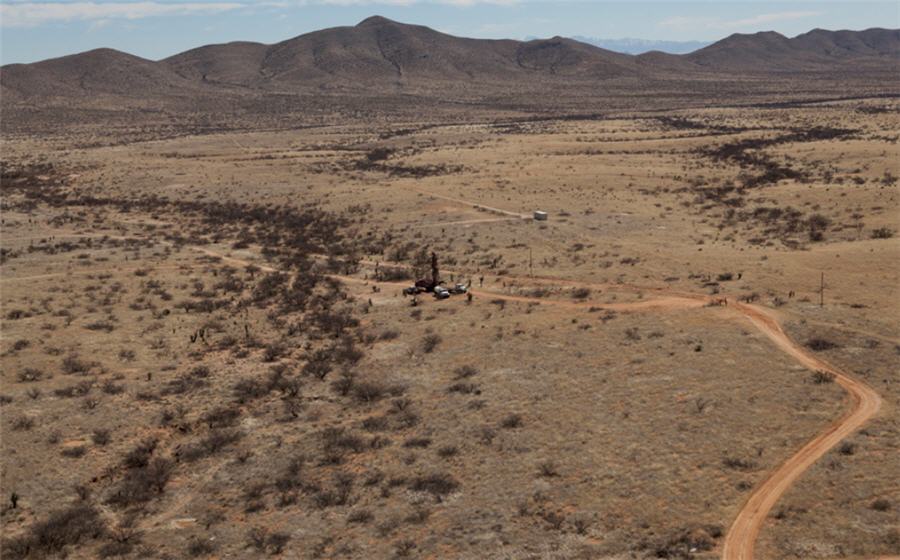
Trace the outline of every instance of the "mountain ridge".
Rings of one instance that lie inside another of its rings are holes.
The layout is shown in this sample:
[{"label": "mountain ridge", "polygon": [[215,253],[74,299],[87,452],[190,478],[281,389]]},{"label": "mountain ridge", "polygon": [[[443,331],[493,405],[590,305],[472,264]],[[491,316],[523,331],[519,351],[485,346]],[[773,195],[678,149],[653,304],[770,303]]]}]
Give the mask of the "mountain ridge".
[{"label": "mountain ridge", "polygon": [[708,89],[711,96],[741,95],[746,83],[761,90],[768,79],[789,80],[808,75],[829,83],[830,91],[840,90],[842,82],[863,79],[880,90],[898,91],[896,75],[900,65],[900,30],[876,28],[860,31],[815,30],[790,38],[774,32],[734,35],[685,55],[653,51],[637,55],[623,54],[561,36],[523,41],[508,39],[477,39],[452,36],[421,25],[409,25],[375,15],[352,26],[331,27],[271,44],[241,41],[201,46],[155,61],[111,49],[99,49],[28,64],[11,64],[0,67],[1,102],[7,117],[24,107],[33,112],[48,106],[106,111],[117,107],[178,113],[218,110],[225,104],[237,111],[275,111],[274,105],[259,100],[266,96],[283,106],[287,97],[309,100],[329,94],[364,99],[415,96],[418,101],[515,107],[561,107],[566,99],[571,107],[598,95],[638,96],[647,99],[649,91],[682,92],[690,97],[701,84],[722,84]]}]

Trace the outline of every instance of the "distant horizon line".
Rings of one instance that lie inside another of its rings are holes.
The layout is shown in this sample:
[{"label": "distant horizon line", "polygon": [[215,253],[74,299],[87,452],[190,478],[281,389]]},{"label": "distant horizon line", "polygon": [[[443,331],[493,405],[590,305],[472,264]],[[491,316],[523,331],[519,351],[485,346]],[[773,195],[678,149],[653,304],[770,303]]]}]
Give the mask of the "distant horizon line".
[{"label": "distant horizon line", "polygon": [[[509,40],[523,42],[539,40],[548,40],[559,37],[591,45],[622,54],[635,56],[649,52],[658,51],[675,55],[684,55],[706,47],[734,36],[750,36],[760,34],[775,34],[789,39],[793,39],[817,31],[835,33],[844,31],[851,32],[862,32],[872,30],[881,30],[896,31],[900,29],[885,27],[868,27],[861,29],[829,29],[815,27],[793,36],[789,36],[773,30],[760,30],[752,32],[736,32],[725,35],[715,40],[687,39],[682,40],[652,39],[637,37],[628,37],[614,38],[580,35],[557,35],[542,37],[529,35],[519,38],[510,37],[504,38],[481,38],[464,35],[455,35],[427,25],[404,22],[374,14],[353,25],[344,25],[325,27],[271,42],[252,41],[239,39],[223,42],[204,43],[160,58],[149,58],[121,49],[103,46],[26,62],[4,62],[0,49],[0,67],[10,66],[20,64],[25,65],[74,56],[100,50],[111,50],[153,62],[159,62],[179,54],[204,47],[237,43],[249,43],[270,46],[317,32],[348,27],[357,27],[368,21],[380,19],[400,25],[428,28],[436,32],[459,38],[493,41]],[[599,43],[622,43],[627,41],[640,42],[649,45],[696,45],[695,49],[673,51],[656,48],[629,51],[606,47]]]}]

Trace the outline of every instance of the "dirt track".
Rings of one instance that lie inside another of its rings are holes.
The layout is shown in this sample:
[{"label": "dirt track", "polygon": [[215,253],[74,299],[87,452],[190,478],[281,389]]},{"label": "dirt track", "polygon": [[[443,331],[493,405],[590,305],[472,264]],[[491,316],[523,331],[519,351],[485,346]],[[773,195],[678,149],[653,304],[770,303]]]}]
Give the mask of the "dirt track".
[{"label": "dirt track", "polygon": [[852,401],[852,408],[805,445],[756,488],[742,507],[727,533],[722,552],[722,560],[752,560],[758,535],[770,511],[785,492],[813,463],[841,441],[858,429],[878,412],[882,399],[871,387],[810,354],[790,339],[783,331],[775,317],[768,311],[758,307],[738,303],[735,308],[771,340],[780,349],[809,369],[829,372],[835,375],[835,380],[850,394]]},{"label": "dirt track", "polygon": [[[808,369],[830,372],[851,397],[851,407],[843,416],[832,423],[768,476],[764,482],[757,486],[738,512],[724,540],[722,551],[722,560],[752,560],[757,537],[773,507],[796,480],[817,460],[864,424],[878,412],[882,399],[873,389],[861,381],[815,357],[787,336],[774,313],[766,308],[748,304],[734,303],[728,309],[729,314],[738,320],[746,319],[780,349]],[[713,300],[705,294],[680,292],[662,287],[648,287],[600,284],[553,278],[521,278],[507,277],[508,280],[536,283],[550,283],[572,287],[598,288],[652,294],[647,298],[637,302],[601,304],[597,303],[522,296],[486,290],[471,290],[474,296],[508,301],[577,309],[597,308],[623,312],[660,311],[702,308]],[[199,252],[220,258],[230,264],[240,266],[255,264],[263,271],[274,272],[279,269],[238,258],[231,257],[210,249],[194,247]],[[377,282],[350,276],[331,275],[336,279],[349,283],[376,284],[398,288],[406,287],[406,282]],[[72,273],[61,272],[23,278],[5,278],[6,281],[18,281]]]},{"label": "dirt track", "polygon": [[[780,349],[808,369],[826,371],[835,375],[835,379],[850,395],[852,404],[850,409],[781,465],[760,485],[756,487],[736,516],[726,536],[722,550],[722,560],[752,560],[757,537],[770,511],[792,484],[817,460],[873,417],[880,408],[881,398],[873,389],[863,382],[817,358],[787,336],[774,313],[762,307],[743,303],[734,303],[728,309],[735,318],[748,320]],[[646,290],[657,293],[655,297],[637,302],[604,304],[518,296],[483,290],[470,290],[474,295],[487,298],[579,309],[599,308],[625,312],[654,311],[699,308],[711,303],[712,298],[703,294],[668,293],[663,287]],[[403,287],[407,283],[395,282],[376,282],[348,276],[333,275],[338,280],[353,283],[378,284],[384,286]],[[203,248],[196,248],[205,254],[219,257],[231,264],[245,266],[252,263]],[[593,284],[559,280],[568,286],[597,287]],[[263,270],[275,272],[273,267],[259,266]],[[632,286],[624,286],[629,291],[639,288]]]}]

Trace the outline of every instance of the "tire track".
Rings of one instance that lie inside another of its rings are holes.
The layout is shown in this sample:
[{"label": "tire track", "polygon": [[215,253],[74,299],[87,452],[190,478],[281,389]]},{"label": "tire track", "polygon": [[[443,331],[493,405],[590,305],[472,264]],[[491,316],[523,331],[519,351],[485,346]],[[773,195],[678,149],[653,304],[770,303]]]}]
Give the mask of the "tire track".
[{"label": "tire track", "polygon": [[881,398],[870,386],[809,353],[787,336],[772,313],[756,306],[738,304],[734,307],[780,349],[808,369],[829,372],[851,397],[852,404],[849,410],[806,444],[796,453],[775,470],[763,483],[756,487],[736,516],[726,536],[722,551],[722,560],[752,560],[759,533],[772,508],[800,476],[820,458],[844,439],[857,430],[877,413],[881,405]]},{"label": "tire track", "polygon": [[[882,402],[878,393],[864,382],[816,357],[792,340],[784,331],[774,313],[760,306],[734,302],[729,308],[735,317],[747,320],[779,349],[809,370],[830,372],[851,398],[851,407],[770,474],[763,483],[757,486],[739,510],[725,538],[722,550],[722,560],[753,560],[756,541],[767,517],[774,506],[801,475],[826,453],[876,415]],[[657,311],[699,308],[709,304],[713,299],[707,295],[670,291],[665,288],[641,288],[629,285],[613,286],[603,285],[608,288],[619,288],[628,291],[651,291],[655,297],[637,302],[601,304],[597,303],[566,301],[506,294],[484,290],[470,290],[475,295],[516,302],[549,305],[571,309],[585,309],[596,308],[627,312],[635,311]],[[402,282],[381,282],[340,275],[328,275],[333,278],[344,282],[360,284],[378,284],[386,286],[403,287],[409,284]],[[226,256],[206,248],[195,248],[205,254],[222,258],[225,262],[246,266],[251,262]],[[574,287],[597,287],[597,284],[560,279],[559,283]],[[263,271],[276,272],[275,268],[258,265]],[[506,277],[515,280],[528,281],[533,279]],[[540,279],[545,282],[551,279]]]}]

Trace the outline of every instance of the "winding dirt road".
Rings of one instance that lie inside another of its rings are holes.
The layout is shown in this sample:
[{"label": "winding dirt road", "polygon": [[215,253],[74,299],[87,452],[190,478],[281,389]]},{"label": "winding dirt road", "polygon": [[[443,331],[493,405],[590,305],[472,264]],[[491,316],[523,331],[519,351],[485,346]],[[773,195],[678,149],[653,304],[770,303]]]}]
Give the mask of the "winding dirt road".
[{"label": "winding dirt road", "polygon": [[[862,381],[819,359],[787,336],[773,311],[756,305],[733,303],[726,311],[737,320],[747,320],[758,330],[769,338],[775,346],[808,369],[830,372],[850,396],[851,405],[848,411],[811,440],[767,477],[765,481],[756,487],[738,512],[724,540],[722,551],[722,560],[753,560],[755,545],[759,534],[771,510],[793,483],[816,461],[845,438],[857,430],[877,413],[881,405],[881,398],[874,390]],[[650,293],[651,297],[636,302],[608,303],[587,302],[531,297],[484,290],[471,290],[477,296],[514,302],[529,303],[574,309],[598,308],[625,312],[658,311],[700,308],[710,303],[711,299],[708,295],[674,291],[666,288],[654,288],[620,285],[606,285],[562,279],[506,277],[510,280],[544,283],[552,282],[571,287],[599,288]],[[203,247],[194,247],[198,252],[221,259],[228,264],[239,266],[254,264],[265,272],[277,272],[274,267],[231,256]],[[400,288],[407,284],[402,282],[378,282],[351,276],[329,275],[334,278],[347,283],[388,286]]]},{"label": "winding dirt road", "polygon": [[877,413],[881,405],[881,397],[868,385],[810,354],[787,336],[774,316],[768,311],[756,306],[738,304],[734,307],[763,333],[780,349],[789,355],[806,368],[833,373],[836,381],[851,395],[852,407],[822,432],[804,445],[799,451],[780,466],[760,485],[756,487],[739,512],[726,535],[722,552],[722,560],[752,560],[758,535],[770,511],[786,491],[812,464],[840,442],[858,429]]},{"label": "winding dirt road", "polygon": [[[851,406],[843,416],[833,422],[769,475],[763,483],[756,487],[739,511],[726,535],[722,550],[722,560],[753,560],[756,541],[766,519],[774,506],[797,479],[821,457],[840,442],[857,430],[877,413],[881,405],[881,398],[870,386],[820,359],[792,340],[783,330],[774,312],[760,306],[734,302],[728,309],[734,318],[748,321],[771,340],[774,345],[809,370],[830,372],[851,397]],[[599,308],[625,312],[672,310],[704,307],[713,300],[707,295],[670,291],[664,288],[640,288],[633,286],[605,286],[631,291],[652,292],[654,297],[635,302],[603,304],[512,295],[488,290],[470,290],[477,296],[514,302],[530,303],[577,309]],[[336,279],[351,283],[378,284],[384,286],[403,287],[408,283],[396,282],[377,282],[349,276],[331,275]],[[201,253],[218,257],[231,264],[247,266],[250,262],[203,248],[197,248]],[[574,287],[597,288],[598,284],[559,279],[559,283]],[[272,267],[260,266],[261,270],[276,271]],[[535,279],[520,278],[524,282],[534,282]],[[545,282],[551,279],[540,279]]]}]

